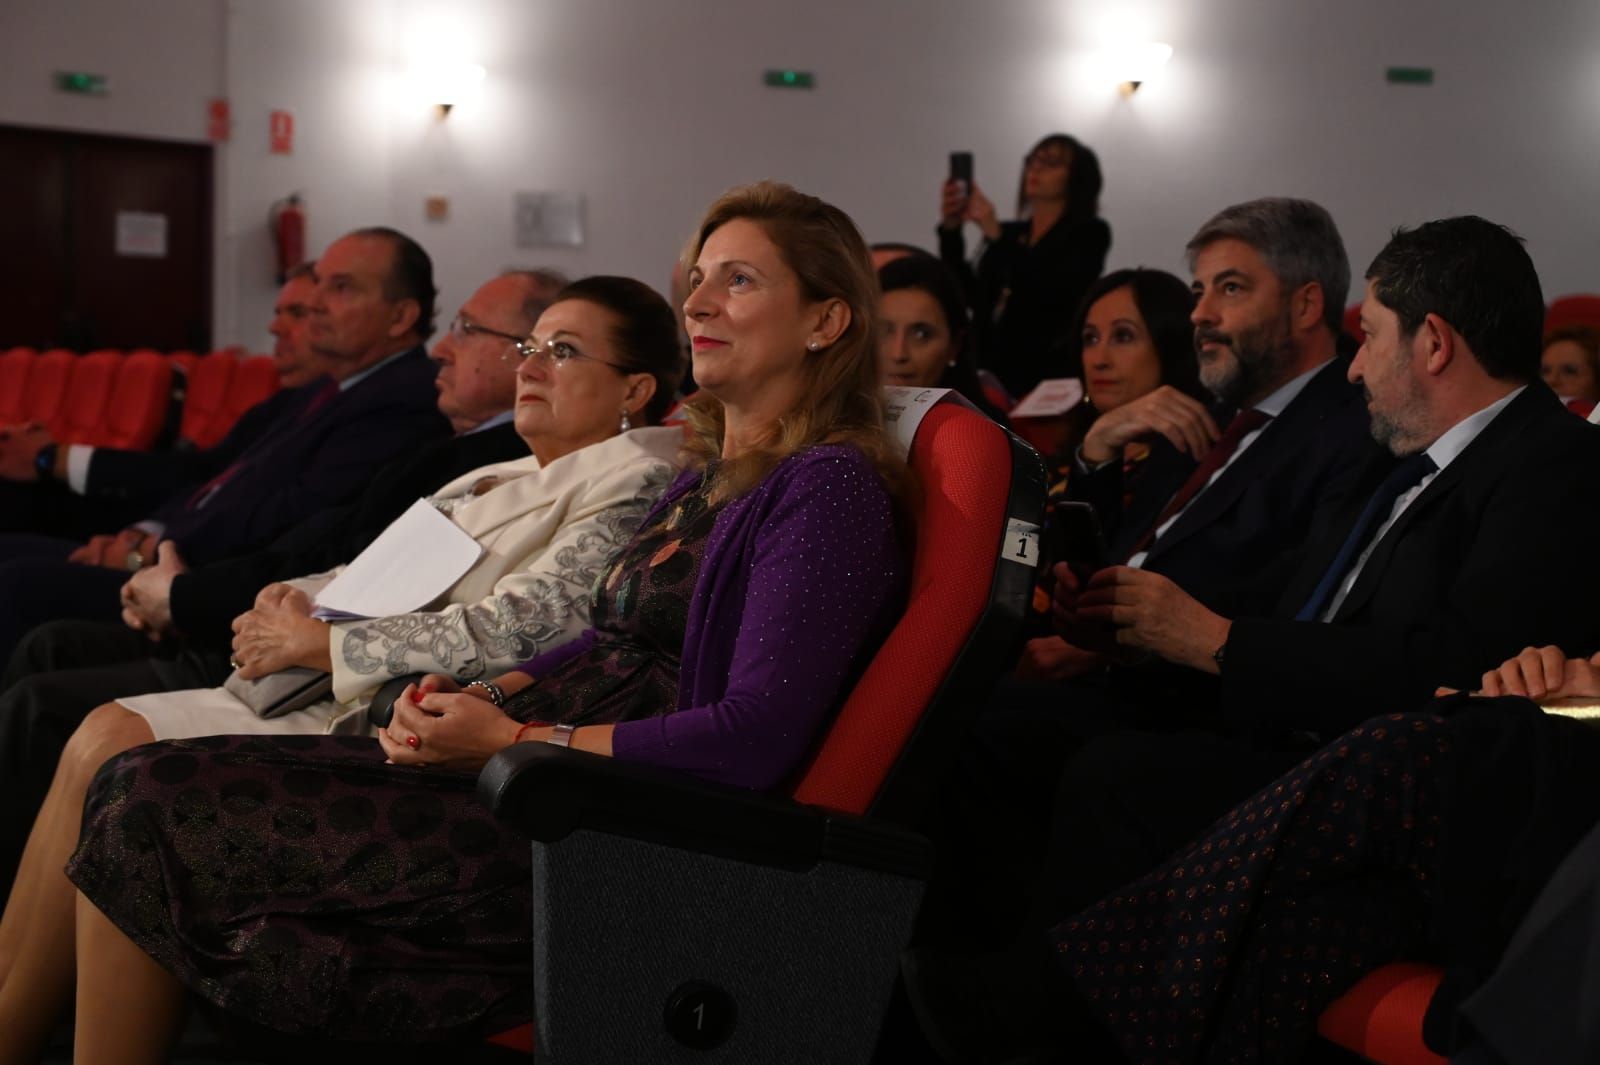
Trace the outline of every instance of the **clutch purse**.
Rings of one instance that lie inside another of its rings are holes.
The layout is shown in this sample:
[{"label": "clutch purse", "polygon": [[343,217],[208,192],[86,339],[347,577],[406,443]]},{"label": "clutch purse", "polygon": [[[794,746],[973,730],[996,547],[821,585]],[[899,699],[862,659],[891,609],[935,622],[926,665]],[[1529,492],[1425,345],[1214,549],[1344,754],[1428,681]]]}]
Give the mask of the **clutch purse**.
[{"label": "clutch purse", "polygon": [[332,691],[332,677],[330,673],[303,667],[291,667],[254,680],[243,679],[236,669],[223,683],[224,689],[242,702],[258,716],[264,719],[271,719],[302,709],[330,696]]}]

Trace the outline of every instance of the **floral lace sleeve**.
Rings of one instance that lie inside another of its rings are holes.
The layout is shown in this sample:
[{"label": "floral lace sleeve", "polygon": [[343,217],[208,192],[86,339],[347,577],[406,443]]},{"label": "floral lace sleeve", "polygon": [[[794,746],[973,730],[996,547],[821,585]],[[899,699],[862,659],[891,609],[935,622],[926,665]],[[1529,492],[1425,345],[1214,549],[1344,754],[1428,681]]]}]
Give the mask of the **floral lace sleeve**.
[{"label": "floral lace sleeve", "polygon": [[443,672],[464,681],[499,674],[540,653],[580,635],[589,625],[588,593],[597,576],[631,537],[675,471],[660,463],[633,477],[633,494],[569,520],[552,539],[496,584],[492,595],[475,603],[446,605],[443,609],[338,624],[332,634],[335,696],[344,701],[392,677],[419,672]]}]

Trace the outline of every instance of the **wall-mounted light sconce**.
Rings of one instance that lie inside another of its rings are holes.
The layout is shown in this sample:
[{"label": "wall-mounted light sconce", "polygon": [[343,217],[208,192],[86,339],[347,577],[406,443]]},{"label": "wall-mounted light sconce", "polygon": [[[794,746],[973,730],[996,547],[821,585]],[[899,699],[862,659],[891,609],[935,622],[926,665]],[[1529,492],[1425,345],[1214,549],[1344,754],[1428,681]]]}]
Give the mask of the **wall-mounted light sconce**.
[{"label": "wall-mounted light sconce", "polygon": [[443,120],[457,104],[469,102],[479,95],[487,71],[480,65],[464,62],[434,61],[414,64],[408,72],[407,79],[418,100],[435,108],[438,117]]},{"label": "wall-mounted light sconce", "polygon": [[1106,60],[1106,64],[1124,96],[1131,96],[1171,58],[1173,50],[1170,45],[1159,42],[1141,42],[1122,45],[1109,50]]}]

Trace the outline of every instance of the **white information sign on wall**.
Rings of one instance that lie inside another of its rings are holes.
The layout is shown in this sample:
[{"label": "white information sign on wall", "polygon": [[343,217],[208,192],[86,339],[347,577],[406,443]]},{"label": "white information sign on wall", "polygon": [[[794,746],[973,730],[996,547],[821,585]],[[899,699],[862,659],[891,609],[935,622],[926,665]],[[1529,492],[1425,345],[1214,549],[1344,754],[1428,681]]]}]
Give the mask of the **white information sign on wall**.
[{"label": "white information sign on wall", "polygon": [[150,258],[165,258],[168,253],[168,218],[165,214],[130,211],[120,211],[116,213],[115,251],[118,256]]},{"label": "white information sign on wall", "polygon": [[522,248],[552,246],[581,247],[584,243],[584,207],[582,194],[557,192],[517,192],[514,199],[514,225],[516,246]]}]

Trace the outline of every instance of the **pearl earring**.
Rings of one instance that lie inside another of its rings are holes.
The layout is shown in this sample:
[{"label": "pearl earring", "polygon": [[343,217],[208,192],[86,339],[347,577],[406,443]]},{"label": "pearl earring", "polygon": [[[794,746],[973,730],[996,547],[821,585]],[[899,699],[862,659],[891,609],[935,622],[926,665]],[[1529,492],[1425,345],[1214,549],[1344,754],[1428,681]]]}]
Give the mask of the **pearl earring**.
[{"label": "pearl earring", "polygon": [[628,410],[623,409],[620,418],[620,432],[627,432],[632,428]]},{"label": "pearl earring", "polygon": [[818,341],[812,340],[807,345],[808,350],[815,352],[821,347]]}]

